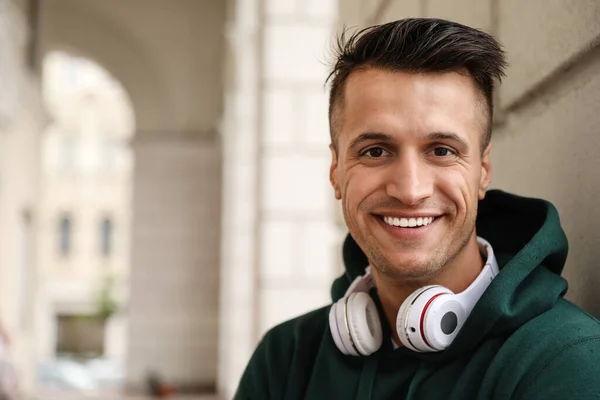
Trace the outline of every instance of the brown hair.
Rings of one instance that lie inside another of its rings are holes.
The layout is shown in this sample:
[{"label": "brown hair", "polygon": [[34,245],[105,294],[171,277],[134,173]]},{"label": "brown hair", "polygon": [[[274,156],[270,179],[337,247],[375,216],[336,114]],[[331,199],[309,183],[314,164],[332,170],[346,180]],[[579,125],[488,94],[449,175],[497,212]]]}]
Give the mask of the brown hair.
[{"label": "brown hair", "polygon": [[354,33],[347,39],[345,31],[339,36],[334,50],[336,61],[326,81],[331,80],[329,104],[329,113],[330,133],[333,146],[337,149],[337,136],[336,129],[340,124],[340,108],[343,104],[343,95],[345,83],[352,72],[369,68],[374,68],[386,71],[403,71],[419,73],[434,72],[466,71],[472,78],[485,100],[489,112],[482,149],[486,148],[490,140],[492,128],[494,79],[502,80],[507,65],[504,51],[498,41],[489,34],[477,29],[446,20],[427,18],[410,18],[366,28]]}]

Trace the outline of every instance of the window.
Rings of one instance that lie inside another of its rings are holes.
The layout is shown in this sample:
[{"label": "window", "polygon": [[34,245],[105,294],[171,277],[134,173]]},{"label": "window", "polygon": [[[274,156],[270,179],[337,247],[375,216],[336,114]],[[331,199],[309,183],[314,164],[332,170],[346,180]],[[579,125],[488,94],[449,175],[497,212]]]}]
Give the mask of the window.
[{"label": "window", "polygon": [[101,254],[104,256],[108,256],[111,254],[113,245],[113,221],[109,218],[105,218],[101,224],[100,241],[101,239]]},{"label": "window", "polygon": [[114,170],[115,165],[118,154],[118,144],[111,140],[106,139],[99,143],[100,148],[101,168],[105,171],[110,171]]},{"label": "window", "polygon": [[77,142],[77,138],[72,134],[67,134],[62,136],[60,140],[59,158],[59,162],[60,166],[63,171],[70,171],[76,166],[76,162]]},{"label": "window", "polygon": [[77,85],[80,81],[81,69],[82,69],[80,60],[74,57],[63,57],[61,70],[63,83],[66,87],[71,88]]},{"label": "window", "polygon": [[71,219],[68,215],[64,215],[60,218],[59,225],[59,248],[60,254],[64,256],[68,256],[71,252],[72,248],[72,223]]}]

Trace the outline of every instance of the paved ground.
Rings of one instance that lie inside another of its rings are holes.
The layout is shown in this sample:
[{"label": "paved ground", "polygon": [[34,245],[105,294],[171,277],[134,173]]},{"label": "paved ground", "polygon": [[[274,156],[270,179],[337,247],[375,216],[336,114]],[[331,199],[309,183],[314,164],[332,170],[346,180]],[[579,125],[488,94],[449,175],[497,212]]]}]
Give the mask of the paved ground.
[{"label": "paved ground", "polygon": [[[25,400],[157,400],[154,398],[143,396],[126,396],[116,393],[86,394],[48,390],[31,398]],[[182,395],[180,396],[176,396],[168,397],[168,400],[222,400],[215,396],[207,395],[203,396],[193,395]]]}]

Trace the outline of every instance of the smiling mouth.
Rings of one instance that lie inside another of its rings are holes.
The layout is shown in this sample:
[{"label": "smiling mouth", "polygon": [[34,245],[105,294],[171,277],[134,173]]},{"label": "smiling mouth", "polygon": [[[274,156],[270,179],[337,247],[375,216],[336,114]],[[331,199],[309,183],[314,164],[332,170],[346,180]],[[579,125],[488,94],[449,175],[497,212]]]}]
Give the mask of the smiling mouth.
[{"label": "smiling mouth", "polygon": [[408,228],[417,228],[429,225],[435,221],[438,217],[420,217],[402,218],[386,216],[378,216],[385,224],[395,227]]}]

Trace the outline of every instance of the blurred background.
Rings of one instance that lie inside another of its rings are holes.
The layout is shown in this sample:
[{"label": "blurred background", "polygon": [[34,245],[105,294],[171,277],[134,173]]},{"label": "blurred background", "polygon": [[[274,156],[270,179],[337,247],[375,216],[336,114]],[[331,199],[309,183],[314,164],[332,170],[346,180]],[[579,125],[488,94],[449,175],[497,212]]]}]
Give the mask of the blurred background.
[{"label": "blurred background", "polygon": [[494,187],[525,195],[547,198],[557,206],[570,241],[570,255],[565,274],[570,282],[568,297],[595,316],[600,315],[600,208],[595,205],[600,194],[600,2],[594,0],[113,0],[0,0],[0,383],[19,392],[22,399],[120,399],[156,393],[231,398],[241,374],[259,338],[273,325],[328,303],[330,283],[342,271],[340,248],[346,229],[328,182],[329,164],[326,79],[335,34],[344,26],[357,28],[411,16],[435,16],[454,20],[494,33],[506,47],[510,64],[508,76],[497,92],[493,153]]}]

